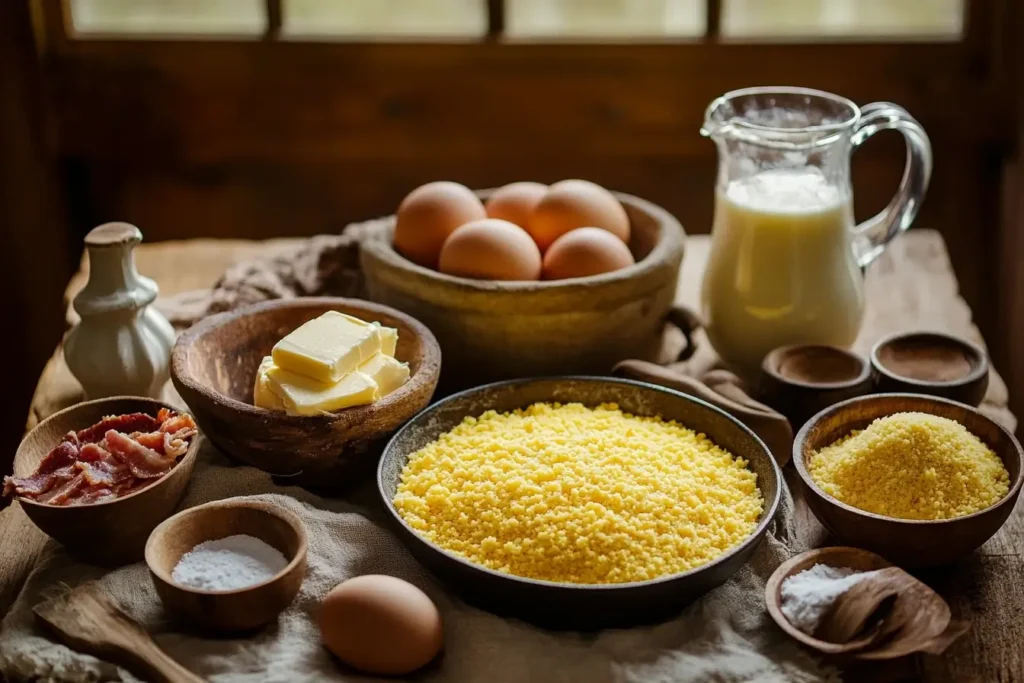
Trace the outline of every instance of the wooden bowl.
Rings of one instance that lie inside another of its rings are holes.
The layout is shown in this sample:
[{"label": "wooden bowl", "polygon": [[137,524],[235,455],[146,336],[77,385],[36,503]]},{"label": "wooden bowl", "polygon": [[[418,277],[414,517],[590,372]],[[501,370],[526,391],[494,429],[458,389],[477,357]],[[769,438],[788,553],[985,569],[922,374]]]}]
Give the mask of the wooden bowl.
[{"label": "wooden bowl", "polygon": [[437,337],[445,355],[459,362],[446,364],[442,378],[443,390],[459,389],[501,379],[572,374],[609,374],[617,362],[627,359],[657,360],[664,326],[674,301],[685,236],[682,227],[667,211],[636,197],[617,193],[630,219],[632,234],[630,247],[638,263],[620,270],[596,276],[555,281],[525,282],[495,282],[450,276],[412,263],[391,248],[394,221],[387,222],[361,242],[360,259],[369,298],[409,313],[426,324]]},{"label": "wooden bowl", "polygon": [[[877,390],[884,393],[906,392],[936,396],[960,402],[976,407],[980,405],[987,391],[989,380],[989,363],[986,353],[980,346],[954,336],[933,332],[913,332],[896,334],[883,339],[871,349],[871,362],[876,374]],[[912,357],[919,359],[928,358],[932,363],[949,365],[950,358],[966,365],[966,373],[956,378],[928,380],[918,379],[901,375],[896,367],[892,365],[894,359],[907,359]]]},{"label": "wooden bowl", "polygon": [[831,655],[846,654],[851,648],[851,644],[832,643],[818,639],[801,631],[788,620],[781,608],[781,584],[788,578],[817,564],[823,564],[838,568],[849,568],[862,572],[878,570],[892,566],[888,561],[876,554],[857,548],[837,546],[811,550],[796,556],[781,564],[770,577],[765,588],[766,607],[773,620],[789,635],[803,644],[824,654]]},{"label": "wooden bowl", "polygon": [[[808,505],[819,521],[843,544],[873,551],[901,567],[921,567],[941,565],[956,561],[979,547],[998,531],[1010,514],[1020,493],[1023,479],[1021,446],[1010,432],[977,410],[966,405],[940,398],[910,394],[880,394],[851,399],[822,411],[805,424],[794,441],[793,460]],[[955,420],[988,445],[1003,462],[1009,473],[1011,484],[1007,495],[988,508],[966,516],[943,520],[905,520],[874,514],[843,503],[821,490],[808,473],[805,463],[811,454],[855,430],[863,429],[874,419],[905,411],[923,412]]]},{"label": "wooden bowl", "polygon": [[[196,460],[201,436],[194,436],[188,450],[171,471],[150,486],[120,498],[88,505],[70,506],[49,505],[22,498],[17,499],[28,517],[41,530],[62,544],[73,554],[93,564],[112,566],[133,562],[142,558],[146,540],[152,530],[174,511],[184,494]],[[173,406],[150,398],[136,397],[112,397],[80,403],[54,414],[37,425],[22,441],[16,453],[13,467],[15,476],[28,476],[34,472],[42,460],[63,438],[69,431],[86,428],[102,420],[105,416],[139,412],[155,416],[161,408],[179,410]]]},{"label": "wooden bowl", "polygon": [[763,402],[785,415],[796,430],[820,410],[842,401],[870,393],[874,382],[870,366],[865,359],[847,349],[824,345],[794,345],[774,349],[764,359],[758,387],[759,397]]},{"label": "wooden bowl", "polygon": [[[753,554],[775,514],[780,497],[781,473],[773,457],[755,434],[725,412],[701,400],[657,386],[629,380],[591,377],[567,377],[511,381],[478,387],[439,401],[408,423],[389,443],[377,469],[378,489],[396,533],[413,555],[468,602],[500,615],[521,618],[545,627],[589,630],[649,623],[670,617],[687,604],[729,579]],[[591,585],[552,582],[519,577],[485,568],[439,548],[416,533],[395,510],[393,500],[408,456],[460,423],[465,416],[477,416],[488,410],[509,411],[538,402],[580,402],[591,406],[614,401],[625,411],[644,416],[657,415],[706,434],[713,442],[748,461],[765,503],[758,525],[747,539],[708,564],[689,571],[645,582]]]},{"label": "wooden bowl", "polygon": [[[293,512],[263,501],[227,499],[187,509],[166,520],[153,531],[145,547],[145,559],[158,595],[167,610],[202,630],[221,632],[236,632],[252,630],[268,624],[293,601],[301,586],[306,572],[307,534],[301,521]],[[290,563],[271,579],[250,587],[224,591],[201,590],[175,583],[172,578],[173,570],[183,555],[202,542],[220,539],[237,534],[244,534],[260,539],[280,551]]]},{"label": "wooden bowl", "polygon": [[[174,386],[189,406],[206,436],[226,454],[274,474],[294,477],[295,483],[329,488],[342,483],[361,466],[372,466],[376,445],[429,403],[438,379],[441,357],[437,342],[427,327],[409,316],[389,308],[359,300],[326,297],[276,300],[205,318],[180,336],[172,352],[171,373]],[[280,339],[305,322],[331,309],[399,329],[396,358],[410,364],[411,376],[405,385],[373,404],[315,416],[292,416],[254,406],[252,392],[258,365]]]}]

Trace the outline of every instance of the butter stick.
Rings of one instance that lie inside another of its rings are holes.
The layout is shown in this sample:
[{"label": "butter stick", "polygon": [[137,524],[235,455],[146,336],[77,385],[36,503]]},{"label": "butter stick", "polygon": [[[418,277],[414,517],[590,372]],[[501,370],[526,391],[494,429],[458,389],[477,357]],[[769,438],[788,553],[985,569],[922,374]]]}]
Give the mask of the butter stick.
[{"label": "butter stick", "polygon": [[377,385],[377,391],[374,396],[374,400],[378,400],[400,387],[408,380],[410,373],[408,364],[399,362],[393,357],[385,355],[383,351],[374,356],[364,364],[360,365],[358,371],[374,380]]},{"label": "butter stick", "polygon": [[398,335],[398,329],[382,326],[378,322],[372,323],[377,326],[381,341],[381,347],[380,352],[386,356],[394,357],[396,351]]},{"label": "butter stick", "polygon": [[267,383],[271,391],[281,399],[286,411],[290,415],[314,415],[372,403],[378,389],[376,382],[364,373],[356,371],[348,374],[336,383],[324,383],[273,365],[266,372]]},{"label": "butter stick", "polygon": [[273,362],[278,368],[325,383],[337,382],[381,350],[381,327],[335,311],[328,311],[319,317],[305,323],[289,334],[275,345],[272,352]]},{"label": "butter stick", "polygon": [[273,360],[270,356],[266,356],[263,360],[258,369],[254,385],[253,397],[255,406],[272,410],[281,411],[285,411],[285,405],[271,389],[266,375],[269,368],[273,366]]}]

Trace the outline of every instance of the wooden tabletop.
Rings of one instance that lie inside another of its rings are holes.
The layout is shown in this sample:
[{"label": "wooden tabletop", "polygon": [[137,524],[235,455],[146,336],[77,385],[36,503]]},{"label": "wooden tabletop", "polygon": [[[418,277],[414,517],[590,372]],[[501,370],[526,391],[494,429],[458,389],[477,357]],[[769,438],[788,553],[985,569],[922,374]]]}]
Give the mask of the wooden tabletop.
[{"label": "wooden tabletop", "polygon": [[[954,566],[926,573],[921,577],[949,601],[955,617],[972,621],[972,630],[941,657],[922,658],[916,681],[977,681],[981,683],[1024,681],[1024,562],[1024,505],[1019,504],[1002,530],[970,558]],[[900,238],[867,273],[867,315],[856,349],[865,353],[876,339],[893,332],[914,329],[945,331],[984,343],[971,320],[971,312],[958,293],[957,285],[942,238],[933,231],[916,230]],[[241,260],[276,253],[295,245],[294,239],[259,242],[232,240],[197,240],[141,245],[135,252],[140,272],[158,281],[162,297],[211,286],[228,265]],[[0,614],[6,611],[49,540],[30,523],[16,503],[0,512]],[[80,389],[69,373],[58,348],[39,380],[27,426],[80,399]],[[689,237],[677,296],[680,302],[695,308],[709,243],[706,236]],[[1006,386],[995,372],[982,410],[1011,429],[1016,427],[1015,417],[1008,411]],[[827,535],[804,505],[797,504],[797,528],[805,541],[813,545],[827,544]],[[68,285],[67,300],[84,284],[84,267]]]}]

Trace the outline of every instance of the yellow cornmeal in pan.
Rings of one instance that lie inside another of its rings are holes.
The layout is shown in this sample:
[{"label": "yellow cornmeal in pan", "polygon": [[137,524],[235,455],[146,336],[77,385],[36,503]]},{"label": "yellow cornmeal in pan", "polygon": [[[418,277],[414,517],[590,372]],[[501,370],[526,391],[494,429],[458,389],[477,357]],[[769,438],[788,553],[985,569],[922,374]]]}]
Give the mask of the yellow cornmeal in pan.
[{"label": "yellow cornmeal in pan", "polygon": [[808,473],[822,490],[848,505],[889,517],[920,520],[948,519],[977,512],[995,503],[1009,492],[1009,475],[1003,463],[991,449],[959,423],[950,419],[924,413],[906,412],[877,419],[861,431],[856,431],[813,454],[807,462]]},{"label": "yellow cornmeal in pan", "polygon": [[707,437],[677,423],[623,413],[614,403],[592,409],[579,404],[537,404],[509,413],[487,412],[477,418],[471,417],[410,456],[393,502],[402,518],[424,538],[479,565],[519,576],[559,582],[594,584],[645,581],[705,565],[748,537],[755,530],[764,503],[747,462],[714,445]]}]

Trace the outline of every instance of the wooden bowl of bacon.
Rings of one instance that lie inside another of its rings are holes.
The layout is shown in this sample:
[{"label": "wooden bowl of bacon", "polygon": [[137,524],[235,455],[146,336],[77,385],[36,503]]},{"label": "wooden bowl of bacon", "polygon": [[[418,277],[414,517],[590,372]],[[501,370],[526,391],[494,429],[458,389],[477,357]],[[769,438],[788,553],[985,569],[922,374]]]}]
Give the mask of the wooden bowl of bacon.
[{"label": "wooden bowl of bacon", "polygon": [[4,479],[3,495],[13,495],[36,526],[84,560],[101,565],[117,565],[141,560],[148,535],[157,525],[172,514],[184,494],[197,457],[199,434],[191,416],[159,401],[140,397],[113,397],[81,403],[54,414],[35,427],[20,444],[14,460],[14,476]]}]

